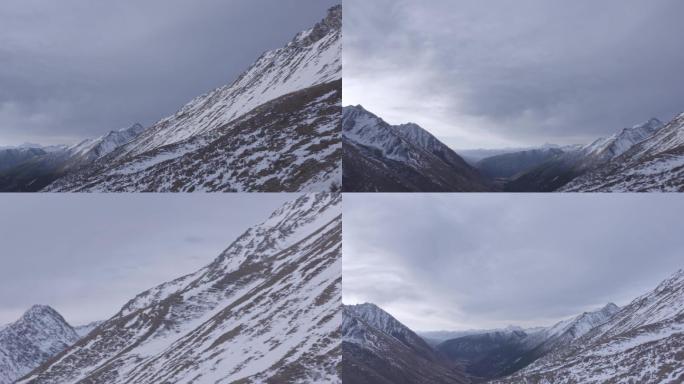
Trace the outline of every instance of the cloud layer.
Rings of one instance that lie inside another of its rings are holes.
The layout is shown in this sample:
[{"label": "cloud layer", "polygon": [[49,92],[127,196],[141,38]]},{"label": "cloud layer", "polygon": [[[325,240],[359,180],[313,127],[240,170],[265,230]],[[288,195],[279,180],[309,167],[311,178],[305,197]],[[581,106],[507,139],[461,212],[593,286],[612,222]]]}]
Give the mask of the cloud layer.
[{"label": "cloud layer", "polygon": [[417,122],[455,148],[463,148],[537,145],[549,142],[562,144],[583,143],[656,117],[666,120],[684,110],[684,52],[681,48],[683,2],[675,0],[640,1],[636,0],[576,1],[568,2],[537,0],[479,2],[460,0],[436,0],[428,2],[405,0],[346,0],[345,5],[344,38],[345,104],[362,104],[392,123]]},{"label": "cloud layer", "polygon": [[131,125],[136,122],[148,125],[174,112],[193,98],[219,86],[230,83],[264,51],[282,46],[298,32],[311,26],[325,16],[325,10],[340,0],[153,0],[142,2],[131,0],[109,1],[67,0],[57,2],[48,0],[8,0],[0,2],[0,145],[14,145],[29,141],[48,144],[68,143]]},{"label": "cloud layer", "polygon": [[293,194],[224,194],[184,196],[180,195],[121,195],[114,198],[109,195],[52,195],[30,196],[14,194],[0,198],[0,237],[2,266],[0,270],[0,325],[16,320],[30,305],[43,304],[54,306],[72,325],[109,318],[135,295],[156,285],[195,271],[213,260],[249,227],[263,221],[285,201],[296,198]]},{"label": "cloud layer", "polygon": [[344,267],[344,299],[345,303],[373,302],[388,310],[406,324],[419,330],[488,328],[512,325],[533,326],[550,324],[563,318],[600,307],[611,301],[623,305],[639,295],[654,288],[662,280],[684,266],[681,262],[684,240],[678,234],[684,201],[673,195],[575,195],[571,196],[419,194],[346,194],[345,198],[343,231]]}]

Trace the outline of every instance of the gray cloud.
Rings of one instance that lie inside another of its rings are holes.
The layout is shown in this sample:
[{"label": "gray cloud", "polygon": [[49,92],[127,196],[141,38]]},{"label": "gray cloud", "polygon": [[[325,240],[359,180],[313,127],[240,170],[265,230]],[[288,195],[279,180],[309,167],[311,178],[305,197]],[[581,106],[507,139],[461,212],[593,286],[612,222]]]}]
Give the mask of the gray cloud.
[{"label": "gray cloud", "polygon": [[526,326],[545,325],[587,310],[595,309],[611,301],[621,305],[654,288],[662,280],[684,266],[681,262],[684,241],[678,233],[684,201],[673,195],[580,195],[568,196],[416,194],[346,194],[344,210],[344,299],[346,303],[373,302],[388,310],[407,324],[419,330],[485,328],[514,324]]},{"label": "gray cloud", "polygon": [[202,0],[196,1],[168,0],[135,1],[131,0],[113,1],[66,0],[57,2],[46,0],[8,0],[0,3],[0,145],[21,143],[27,141],[51,144],[72,142],[140,122],[148,125],[172,113],[193,98],[219,86],[230,83],[264,51],[282,46],[298,32],[311,26],[325,16],[325,10],[340,0]]},{"label": "gray cloud", "polygon": [[684,3],[676,0],[637,1],[610,0],[599,2],[585,0],[569,2],[537,0],[483,2],[443,0],[426,2],[385,0],[374,1],[348,0],[345,4],[344,36],[345,104],[362,104],[394,123],[416,121],[456,148],[539,145],[546,142],[583,143],[655,117],[665,120],[684,110],[684,78],[681,74],[684,58],[680,37],[684,32],[680,16],[684,11]]},{"label": "gray cloud", "polygon": [[72,325],[108,318],[135,295],[156,285],[195,271],[213,260],[250,226],[262,222],[281,204],[297,196],[292,194],[156,195],[120,195],[115,198],[104,195],[59,195],[29,196],[14,194],[0,198],[0,245],[0,324],[13,321],[33,304],[47,304],[56,308]]}]

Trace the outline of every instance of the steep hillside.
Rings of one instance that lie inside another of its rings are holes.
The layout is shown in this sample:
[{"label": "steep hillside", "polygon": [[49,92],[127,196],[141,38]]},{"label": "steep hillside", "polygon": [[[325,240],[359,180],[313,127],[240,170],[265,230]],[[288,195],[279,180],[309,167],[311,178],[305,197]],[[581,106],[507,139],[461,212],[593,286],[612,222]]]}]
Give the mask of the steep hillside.
[{"label": "steep hillside", "polygon": [[49,186],[48,191],[322,191],[339,188],[341,181],[341,140],[339,130],[341,115],[341,34],[342,12],[340,5],[329,10],[327,17],[310,29],[297,34],[285,47],[265,53],[232,84],[218,88],[189,102],[175,114],[161,120],[130,142],[78,172],[68,175]]},{"label": "steep hillside", "polygon": [[684,271],[680,271],[663,282],[654,290],[636,299],[616,313],[610,320],[586,333],[565,348],[560,349],[548,355],[516,374],[497,383],[585,383],[589,384],[608,383],[681,383],[684,379],[684,360],[682,354],[684,347]]},{"label": "steep hillside", "polygon": [[81,340],[28,375],[19,383],[137,383],[263,383],[339,383],[341,308],[341,196],[337,194],[308,194],[284,205],[263,223],[247,230],[209,265],[195,272],[141,293],[131,300],[113,317],[105,321]]},{"label": "steep hillside", "polygon": [[561,191],[574,192],[619,192],[623,191],[646,192],[661,191],[684,192],[684,113],[682,113],[649,138],[631,147],[605,165],[575,180],[563,187]]},{"label": "steep hillside", "polygon": [[547,192],[556,191],[564,187],[577,178],[602,167],[626,152],[631,148],[659,132],[664,126],[658,119],[653,118],[646,122],[629,128],[625,128],[615,134],[605,138],[601,138],[576,150],[567,151],[563,154],[555,157],[517,176],[505,185],[504,190],[511,192]]}]

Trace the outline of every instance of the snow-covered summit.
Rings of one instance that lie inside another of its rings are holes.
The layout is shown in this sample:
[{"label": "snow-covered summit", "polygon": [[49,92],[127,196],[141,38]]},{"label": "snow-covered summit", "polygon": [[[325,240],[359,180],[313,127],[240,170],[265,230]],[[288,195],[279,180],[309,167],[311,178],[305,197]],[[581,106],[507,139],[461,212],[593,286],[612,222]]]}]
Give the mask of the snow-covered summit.
[{"label": "snow-covered summit", "polygon": [[15,322],[0,328],[0,384],[7,384],[12,383],[16,380],[77,341],[79,337],[73,329],[56,310],[46,305],[34,305],[28,310]]}]

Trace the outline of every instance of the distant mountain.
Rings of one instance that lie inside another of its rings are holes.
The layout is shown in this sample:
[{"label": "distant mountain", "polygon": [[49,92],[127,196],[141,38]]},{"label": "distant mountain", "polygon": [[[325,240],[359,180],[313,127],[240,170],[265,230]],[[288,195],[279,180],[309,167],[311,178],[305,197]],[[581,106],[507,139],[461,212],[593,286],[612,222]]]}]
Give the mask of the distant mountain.
[{"label": "distant mountain", "polygon": [[[144,128],[138,123],[128,128],[110,132],[98,138],[85,140],[73,146],[31,147],[19,149],[0,150],[0,192],[34,192],[39,191],[64,175],[75,172],[112,152],[121,146],[127,144],[143,132]],[[17,161],[12,161],[3,156],[4,151],[21,151],[26,154]]]},{"label": "distant mountain", "polygon": [[13,148],[4,148],[0,149],[0,172],[5,171],[34,158],[45,155],[47,152],[41,148],[35,147],[21,147]]},{"label": "distant mountain", "polygon": [[650,137],[663,128],[663,124],[658,119],[651,119],[644,123],[630,128],[626,128],[609,137],[599,139],[590,144],[573,151],[567,151],[563,154],[555,157],[515,177],[504,186],[504,191],[515,192],[549,192],[558,190],[578,177],[597,169],[623,154],[631,148]]},{"label": "distant mountain", "polygon": [[564,347],[587,332],[609,320],[617,312],[618,307],[611,303],[594,312],[586,312],[573,318],[560,322],[549,328],[539,328],[531,330],[526,330],[512,327],[508,329],[492,332],[469,335],[446,341],[438,345],[436,349],[449,358],[464,365],[467,373],[477,381],[482,381],[508,375],[521,369],[543,356],[559,348]]},{"label": "distant mountain", "polygon": [[393,126],[359,106],[343,108],[342,127],[343,149],[343,184],[345,192],[393,192],[486,191],[491,190],[491,186],[478,172],[451,149],[416,124],[408,124]]},{"label": "distant mountain", "polygon": [[628,148],[621,147],[618,156],[612,158],[610,162],[574,180],[561,188],[561,191],[574,192],[619,192],[623,191],[646,192],[659,191],[684,192],[684,112],[661,129],[657,130],[653,135],[638,143]]},{"label": "distant mountain", "polygon": [[636,299],[621,309],[606,322],[590,330],[565,347],[548,354],[523,370],[507,378],[493,382],[502,384],[515,383],[585,383],[589,384],[610,383],[681,383],[684,378],[684,360],[681,355],[684,348],[684,271],[680,271],[663,282],[654,290]]},{"label": "distant mountain", "polygon": [[49,306],[36,305],[32,307],[16,322],[0,328],[0,384],[9,384],[26,374],[66,348],[78,341],[79,337],[71,326],[64,320],[62,316]]},{"label": "distant mountain", "polygon": [[508,153],[485,158],[473,165],[485,176],[493,179],[506,178],[510,178],[535,167],[559,156],[565,152],[559,148],[551,148],[531,149],[518,152]]},{"label": "distant mountain", "polygon": [[216,89],[189,102],[176,113],[157,122],[134,139],[84,168],[66,175],[49,186],[48,191],[88,191],[133,192],[146,191],[169,192],[215,191],[234,192],[239,191],[266,192],[323,191],[339,189],[341,182],[340,166],[342,151],[340,132],[341,106],[341,37],[342,9],[339,5],[330,9],[324,19],[311,28],[298,34],[284,47],[267,52],[231,84]]},{"label": "distant mountain", "polygon": [[90,162],[98,159],[112,152],[118,148],[129,143],[146,130],[141,124],[137,123],[129,128],[111,132],[96,139],[87,139],[67,149],[74,157],[80,158],[85,162]]},{"label": "distant mountain", "polygon": [[469,383],[460,366],[450,363],[431,348],[428,344],[412,331],[388,314],[373,304],[361,304],[363,305],[344,306],[342,331],[343,343],[342,381],[346,384],[401,384],[424,383],[444,384]]},{"label": "distant mountain", "polygon": [[340,383],[339,373],[341,361],[340,328],[342,321],[341,290],[341,194],[305,194],[285,204],[262,223],[248,229],[211,263],[198,271],[152,288],[135,296],[116,314],[99,325],[82,339],[23,378],[19,383],[43,384],[85,383],[130,384],[185,383],[204,384],[227,383]]},{"label": "distant mountain", "polygon": [[514,326],[510,326],[505,328],[489,329],[473,329],[454,331],[430,331],[417,333],[429,344],[434,347],[443,342],[454,339],[460,338],[466,336],[482,334],[502,332],[508,332],[517,330],[529,332],[530,331],[535,331],[543,328],[533,328],[529,330]]}]

